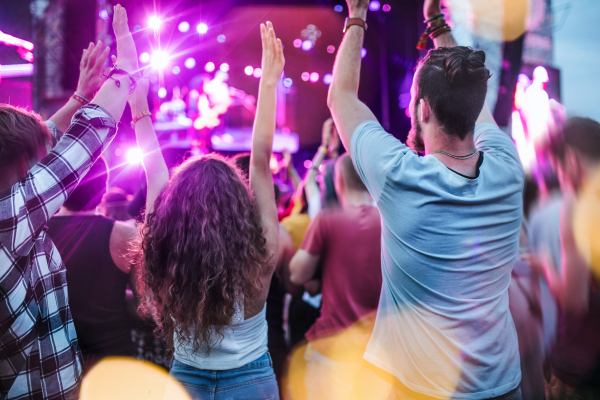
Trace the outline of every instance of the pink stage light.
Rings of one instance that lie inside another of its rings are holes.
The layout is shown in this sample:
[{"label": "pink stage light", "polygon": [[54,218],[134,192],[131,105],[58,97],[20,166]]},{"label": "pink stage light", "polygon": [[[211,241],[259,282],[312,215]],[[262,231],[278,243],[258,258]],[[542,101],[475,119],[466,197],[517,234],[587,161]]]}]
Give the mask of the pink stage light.
[{"label": "pink stage light", "polygon": [[291,87],[293,83],[293,80],[290,78],[285,78],[283,82],[283,85],[286,87]]},{"label": "pink stage light", "polygon": [[208,30],[208,28],[207,24],[203,23],[201,23],[197,25],[197,32],[201,34],[205,34]]},{"label": "pink stage light", "polygon": [[307,39],[303,41],[301,45],[302,50],[306,51],[310,51],[314,46],[314,44],[311,40]]},{"label": "pink stage light", "polygon": [[34,64],[5,64],[0,66],[0,78],[8,78],[28,76],[32,76],[34,72]]},{"label": "pink stage light", "polygon": [[196,66],[196,62],[194,58],[190,57],[191,58],[187,58],[184,62],[185,67],[189,69],[191,69],[195,67]]},{"label": "pink stage light", "polygon": [[310,75],[310,82],[314,83],[318,81],[319,79],[319,74],[316,72],[312,72]]},{"label": "pink stage light", "polygon": [[149,27],[155,31],[160,29],[162,24],[162,23],[161,19],[157,16],[151,16],[148,20],[148,27]]},{"label": "pink stage light", "polygon": [[333,79],[333,75],[330,73],[328,73],[323,76],[323,82],[325,85],[329,85],[331,84]]},{"label": "pink stage light", "polygon": [[161,98],[165,98],[167,94],[166,88],[162,87],[158,90],[158,97]]},{"label": "pink stage light", "polygon": [[361,58],[365,58],[367,54],[367,52],[366,48],[362,47],[364,48],[361,48]]},{"label": "pink stage light", "polygon": [[383,11],[385,12],[389,12],[391,10],[391,6],[389,4],[385,4],[383,7]]},{"label": "pink stage light", "polygon": [[255,68],[253,72],[253,76],[256,78],[260,78],[262,75],[262,69],[260,68]]},{"label": "pink stage light", "polygon": [[312,161],[308,159],[306,160],[305,160],[303,164],[306,169],[308,169],[312,167]]},{"label": "pink stage light", "polygon": [[212,62],[207,62],[205,66],[205,71],[208,72],[213,72],[215,69],[215,64]]},{"label": "pink stage light", "polygon": [[145,52],[144,52],[140,54],[139,58],[140,62],[144,63],[148,63],[150,61],[150,57],[149,53]]},{"label": "pink stage light", "polygon": [[304,81],[308,81],[310,78],[310,73],[306,72],[303,72],[301,75],[301,79]]},{"label": "pink stage light", "polygon": [[371,1],[369,5],[369,9],[372,11],[378,11],[380,8],[380,2],[376,0],[372,1]]},{"label": "pink stage light", "polygon": [[247,66],[246,68],[245,66],[244,72],[246,75],[251,76],[253,74],[254,70],[255,69],[251,66]]},{"label": "pink stage light", "polygon": [[151,64],[153,68],[161,70],[165,68],[168,64],[169,58],[165,51],[158,50],[153,53],[151,57]]},{"label": "pink stage light", "polygon": [[190,28],[190,24],[186,21],[182,21],[178,26],[178,30],[183,33],[184,33],[188,32]]},{"label": "pink stage light", "polygon": [[220,70],[220,71],[224,72],[228,72],[229,70],[229,65],[226,63],[222,63],[219,68]]},{"label": "pink stage light", "polygon": [[335,51],[336,50],[335,46],[331,45],[330,44],[327,48],[327,52],[330,54],[333,54]]},{"label": "pink stage light", "polygon": [[27,41],[8,34],[6,34],[1,31],[0,32],[0,43],[3,43],[9,46],[12,46],[21,47],[27,50],[31,51],[35,48],[34,47],[33,43]]},{"label": "pink stage light", "polygon": [[109,16],[107,9],[103,9],[99,11],[99,17],[103,20],[108,20]]},{"label": "pink stage light", "polygon": [[293,42],[294,47],[296,48],[300,48],[302,45],[302,40],[300,39],[295,39]]},{"label": "pink stage light", "polygon": [[180,67],[178,66],[174,66],[172,70],[172,72],[174,75],[178,75],[181,71]]},{"label": "pink stage light", "polygon": [[129,150],[128,151],[126,157],[129,164],[136,165],[142,163],[143,159],[143,154],[141,150],[136,147]]}]

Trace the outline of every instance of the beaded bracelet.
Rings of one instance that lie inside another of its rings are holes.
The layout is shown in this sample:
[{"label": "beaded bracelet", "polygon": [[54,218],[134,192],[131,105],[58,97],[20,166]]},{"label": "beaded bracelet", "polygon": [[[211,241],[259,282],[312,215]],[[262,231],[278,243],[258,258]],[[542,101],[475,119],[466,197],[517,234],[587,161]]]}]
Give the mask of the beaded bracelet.
[{"label": "beaded bracelet", "polygon": [[444,17],[446,14],[440,13],[423,22],[428,24],[426,29],[421,36],[416,47],[419,51],[425,49],[427,42],[428,38],[434,39],[443,33],[450,32],[451,30]]},{"label": "beaded bracelet", "polygon": [[135,129],[135,125],[139,119],[140,119],[146,116],[151,116],[152,114],[151,112],[146,110],[147,111],[143,111],[137,115],[132,119],[131,124],[132,129]]},{"label": "beaded bracelet", "polygon": [[86,105],[90,102],[84,97],[76,92],[70,97],[77,101],[81,103],[82,105]]}]

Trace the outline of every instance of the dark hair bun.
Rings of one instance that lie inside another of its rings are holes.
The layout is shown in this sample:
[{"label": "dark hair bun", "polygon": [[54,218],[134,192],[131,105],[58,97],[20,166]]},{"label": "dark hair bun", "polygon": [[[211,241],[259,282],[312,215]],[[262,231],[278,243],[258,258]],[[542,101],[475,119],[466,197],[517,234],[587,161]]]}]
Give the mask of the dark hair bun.
[{"label": "dark hair bun", "polygon": [[485,53],[482,51],[474,51],[470,48],[466,47],[456,47],[451,51],[446,53],[444,59],[444,64],[446,71],[446,77],[450,85],[464,85],[475,84],[487,81],[491,75],[489,71],[485,66]]}]

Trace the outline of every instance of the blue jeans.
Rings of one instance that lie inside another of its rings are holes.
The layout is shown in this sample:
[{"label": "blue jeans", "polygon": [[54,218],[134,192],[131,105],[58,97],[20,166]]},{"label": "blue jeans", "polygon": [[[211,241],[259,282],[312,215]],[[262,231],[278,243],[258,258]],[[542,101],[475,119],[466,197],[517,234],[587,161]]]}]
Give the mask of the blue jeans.
[{"label": "blue jeans", "polygon": [[278,388],[270,356],[268,352],[258,359],[238,368],[229,370],[201,370],[173,359],[170,375],[182,384],[194,400],[256,400],[260,399],[271,400],[279,400]]}]

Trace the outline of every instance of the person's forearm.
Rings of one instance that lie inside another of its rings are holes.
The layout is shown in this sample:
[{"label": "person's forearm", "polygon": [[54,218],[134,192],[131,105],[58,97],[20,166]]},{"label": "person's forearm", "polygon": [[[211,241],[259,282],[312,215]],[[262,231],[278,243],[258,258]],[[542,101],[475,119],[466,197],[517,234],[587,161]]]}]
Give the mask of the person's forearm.
[{"label": "person's forearm", "polygon": [[434,45],[436,49],[440,47],[454,47],[458,46],[451,32],[451,31],[442,34],[434,39],[433,40]]},{"label": "person's forearm", "polygon": [[253,129],[250,167],[258,168],[267,171],[270,176],[270,160],[272,153],[272,146],[275,128],[276,108],[276,85],[264,84],[262,81],[259,88],[257,111]]},{"label": "person's forearm", "polygon": [[107,79],[91,102],[91,104],[95,104],[100,106],[108,112],[118,123],[122,116],[129,92],[131,82],[129,77],[122,75],[115,75],[112,76],[120,82],[120,86],[117,86],[116,81],[112,79]]},{"label": "person's forearm", "polygon": [[[355,25],[349,27],[344,37],[334,64],[333,73],[333,80],[330,87],[329,94],[329,102],[335,101],[339,96],[346,96],[349,94],[357,96],[359,86],[361,62],[360,54],[364,39],[364,28]],[[352,16],[359,18],[366,19],[366,11],[363,16]]]},{"label": "person's forearm", "polygon": [[72,118],[77,110],[84,105],[71,97],[66,104],[53,115],[49,120],[53,122],[61,132],[65,132],[71,124]]}]

